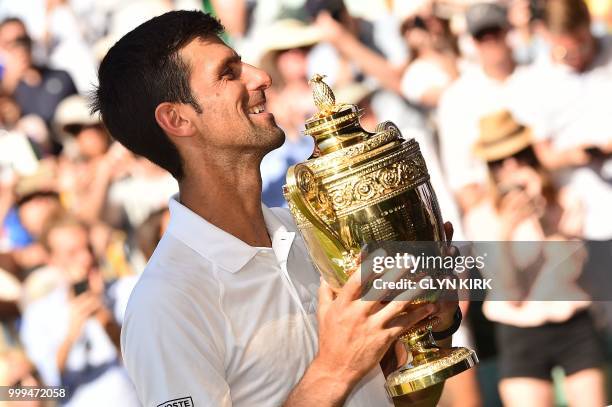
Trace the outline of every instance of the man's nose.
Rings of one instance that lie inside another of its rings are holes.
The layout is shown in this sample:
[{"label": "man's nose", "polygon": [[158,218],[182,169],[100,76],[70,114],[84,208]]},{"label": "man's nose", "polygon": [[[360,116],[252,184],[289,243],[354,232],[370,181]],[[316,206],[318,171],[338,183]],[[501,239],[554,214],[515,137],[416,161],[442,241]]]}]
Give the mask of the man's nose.
[{"label": "man's nose", "polygon": [[271,78],[269,74],[263,70],[248,64],[244,64],[243,69],[243,77],[245,81],[246,86],[249,91],[261,90],[265,90],[271,86],[272,82]]}]

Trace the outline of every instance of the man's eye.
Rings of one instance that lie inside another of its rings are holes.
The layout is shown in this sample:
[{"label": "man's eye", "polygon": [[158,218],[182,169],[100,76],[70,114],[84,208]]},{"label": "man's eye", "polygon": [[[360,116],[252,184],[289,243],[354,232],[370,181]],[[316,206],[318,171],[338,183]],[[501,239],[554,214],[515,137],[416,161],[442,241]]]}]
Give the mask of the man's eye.
[{"label": "man's eye", "polygon": [[233,69],[227,69],[227,70],[223,72],[222,77],[225,79],[232,80],[236,79],[236,75]]}]

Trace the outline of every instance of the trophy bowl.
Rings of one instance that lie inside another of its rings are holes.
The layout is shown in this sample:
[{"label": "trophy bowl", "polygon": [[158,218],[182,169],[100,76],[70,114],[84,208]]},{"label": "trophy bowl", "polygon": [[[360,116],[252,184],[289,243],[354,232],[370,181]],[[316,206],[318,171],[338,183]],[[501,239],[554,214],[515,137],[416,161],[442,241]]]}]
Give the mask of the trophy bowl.
[{"label": "trophy bowl", "polygon": [[[416,141],[403,139],[398,128],[391,121],[378,124],[374,133],[367,132],[359,125],[360,112],[356,105],[336,103],[334,94],[319,74],[310,80],[314,100],[319,112],[307,121],[305,133],[313,137],[316,145],[314,157],[289,168],[283,192],[315,266],[332,289],[339,290],[357,268],[363,247],[368,244],[392,241],[417,241],[440,242],[440,247],[446,245],[443,224],[437,200],[430,182],[426,164]],[[434,320],[426,320],[402,334],[399,339],[407,350],[408,360],[405,365],[387,377],[386,388],[390,396],[399,397],[437,384],[475,365],[479,361],[474,351],[464,348],[441,348],[436,345],[431,332]],[[416,299],[414,303],[436,301],[435,297]]]}]

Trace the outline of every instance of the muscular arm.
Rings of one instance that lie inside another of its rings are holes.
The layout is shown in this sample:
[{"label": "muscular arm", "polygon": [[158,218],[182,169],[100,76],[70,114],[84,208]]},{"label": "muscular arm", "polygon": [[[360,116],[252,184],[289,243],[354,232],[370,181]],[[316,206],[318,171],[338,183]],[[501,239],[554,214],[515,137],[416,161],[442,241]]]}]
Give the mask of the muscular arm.
[{"label": "muscular arm", "polygon": [[314,405],[337,406],[343,406],[355,383],[353,379],[341,377],[332,370],[326,367],[324,363],[319,358],[315,358],[298,384],[290,394],[283,407],[309,407]]}]

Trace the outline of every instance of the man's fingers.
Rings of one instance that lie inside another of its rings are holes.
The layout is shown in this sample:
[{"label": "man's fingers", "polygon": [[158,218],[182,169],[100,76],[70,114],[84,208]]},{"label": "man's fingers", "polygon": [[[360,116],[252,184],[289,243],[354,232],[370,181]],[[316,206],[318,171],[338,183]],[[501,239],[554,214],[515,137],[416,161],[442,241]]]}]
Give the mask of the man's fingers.
[{"label": "man's fingers", "polygon": [[324,314],[327,310],[334,299],[334,293],[322,276],[320,279],[320,286],[318,292],[318,305],[317,310],[318,308],[319,313]]},{"label": "man's fingers", "polygon": [[416,305],[411,301],[392,301],[379,311],[373,317],[377,326],[383,327],[391,321],[401,315],[407,310],[409,314],[420,320],[426,316],[431,314],[435,311],[435,307],[431,304],[426,304]]},{"label": "man's fingers", "polygon": [[[389,300],[390,297],[389,293],[393,291],[392,289],[388,288],[390,282],[398,282],[404,278],[412,279],[413,275],[411,274],[412,268],[393,267],[386,269],[383,273],[376,276],[376,280],[380,280],[380,285],[375,286],[374,284],[369,285],[367,292],[363,293],[362,299],[372,301]],[[379,288],[384,287],[386,288]]]},{"label": "man's fingers", "polygon": [[422,305],[399,314],[385,323],[384,327],[389,330],[394,334],[399,335],[404,331],[412,327],[429,316],[433,314],[434,307],[430,304]]},{"label": "man's fingers", "polygon": [[98,309],[102,304],[102,302],[98,296],[93,295],[90,293],[83,293],[76,298],[74,304],[76,313],[83,315],[88,315]]},{"label": "man's fingers", "polygon": [[353,269],[351,275],[338,294],[338,297],[341,302],[345,304],[354,300],[360,297],[362,289],[360,269],[358,265],[357,267]]},{"label": "man's fingers", "polygon": [[444,229],[446,237],[447,242],[451,242],[454,234],[454,228],[452,224],[452,223],[447,221],[447,222],[444,223]]},{"label": "man's fingers", "polygon": [[362,277],[361,281],[363,286],[365,286],[369,284],[378,277],[379,277],[380,273],[375,272],[374,269],[376,259],[384,258],[388,253],[383,249],[379,248],[372,252],[367,255],[362,261],[359,268]]}]

